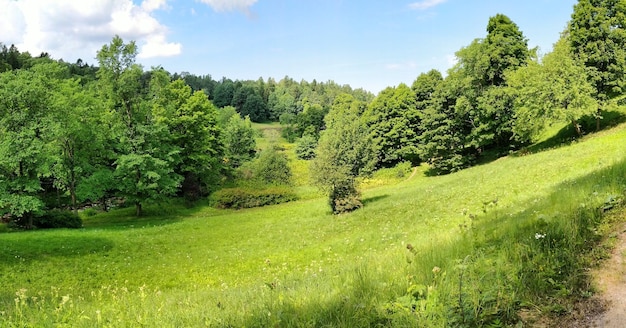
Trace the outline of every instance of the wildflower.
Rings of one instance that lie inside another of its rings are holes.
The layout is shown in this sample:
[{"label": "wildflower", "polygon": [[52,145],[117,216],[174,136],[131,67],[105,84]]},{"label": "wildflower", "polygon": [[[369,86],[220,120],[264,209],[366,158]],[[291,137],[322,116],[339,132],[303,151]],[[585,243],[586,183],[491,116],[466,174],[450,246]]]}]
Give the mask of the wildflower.
[{"label": "wildflower", "polygon": [[432,270],[433,274],[435,274],[435,275],[439,273],[441,270],[441,268],[437,266],[435,266]]},{"label": "wildflower", "polygon": [[545,234],[537,233],[535,235],[535,239],[537,240],[545,238],[546,235]]}]

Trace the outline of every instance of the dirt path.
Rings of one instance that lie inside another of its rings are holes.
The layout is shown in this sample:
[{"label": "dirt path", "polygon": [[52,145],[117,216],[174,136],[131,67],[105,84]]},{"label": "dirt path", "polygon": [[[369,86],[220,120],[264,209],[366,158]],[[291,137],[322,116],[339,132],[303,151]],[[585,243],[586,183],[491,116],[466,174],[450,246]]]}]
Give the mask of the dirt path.
[{"label": "dirt path", "polygon": [[618,230],[619,234],[610,259],[606,260],[600,268],[592,270],[593,284],[598,288],[598,293],[590,299],[582,303],[576,305],[571,314],[559,322],[546,325],[552,327],[593,328],[621,328],[626,327],[626,223]]},{"label": "dirt path", "polygon": [[597,315],[589,320],[589,327],[604,327],[608,328],[619,327],[626,327],[626,225],[621,227],[620,232],[616,246],[613,251],[610,259],[608,260],[593,274],[594,282],[599,289],[598,298],[606,304],[606,311]]}]

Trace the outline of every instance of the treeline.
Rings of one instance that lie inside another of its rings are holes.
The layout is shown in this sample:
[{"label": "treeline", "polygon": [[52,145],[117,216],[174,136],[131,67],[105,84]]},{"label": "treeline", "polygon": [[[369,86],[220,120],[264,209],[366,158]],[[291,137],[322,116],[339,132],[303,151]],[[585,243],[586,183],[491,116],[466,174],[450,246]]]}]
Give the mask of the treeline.
[{"label": "treeline", "polygon": [[[126,44],[118,36],[97,53],[98,66],[88,65],[79,59],[75,64],[53,59],[45,53],[35,57],[12,46],[0,45],[0,215],[19,226],[30,228],[48,210],[69,205],[75,211],[81,203],[101,203],[105,210],[109,200],[114,199],[135,206],[137,215],[141,215],[143,203],[159,202],[176,195],[192,200],[208,195],[235,177],[235,170],[256,157],[256,133],[250,122],[289,120],[289,138],[299,137],[305,129],[319,131],[323,129],[323,118],[338,95],[348,93],[366,101],[373,98],[372,94],[330,81],[323,83],[302,81],[297,82],[287,76],[277,83],[274,79],[250,81],[214,80],[209,76],[196,76],[189,74],[170,74],[159,67],[146,71],[134,61],[138,52],[134,42]],[[261,162],[275,155],[267,154],[258,158]]]},{"label": "treeline", "polygon": [[626,86],[626,8],[613,0],[581,0],[575,7],[571,22],[551,52],[540,58],[514,22],[502,13],[489,18],[484,38],[478,38],[456,53],[458,62],[445,76],[436,70],[419,75],[411,86],[403,84],[385,89],[375,97],[366,91],[332,82],[297,82],[290,78],[249,81],[214,80],[209,76],[198,76],[186,73],[172,75],[159,67],[146,71],[134,61],[138,50],[133,42],[126,44],[118,37],[98,51],[98,67],[81,62],[69,63],[52,60],[45,52],[35,58],[12,47],[0,46],[0,153],[0,212],[26,220],[27,227],[32,217],[50,206],[46,194],[68,194],[74,209],[83,201],[101,201],[115,196],[135,205],[139,216],[145,202],[162,200],[173,195],[183,195],[193,200],[206,195],[233,176],[232,172],[255,156],[254,132],[250,122],[280,121],[283,136],[298,143],[296,150],[299,158],[314,159],[311,167],[314,182],[330,194],[330,204],[335,213],[361,207],[355,179],[381,167],[389,167],[405,162],[427,162],[434,174],[450,173],[472,165],[487,153],[506,154],[528,144],[549,125],[558,122],[570,122],[577,133],[583,134],[579,120],[586,115],[601,119],[603,112],[622,99]]},{"label": "treeline", "polygon": [[150,201],[158,202],[175,195],[196,199],[210,192],[241,163],[252,158],[256,150],[255,133],[248,118],[242,118],[231,106],[218,111],[202,91],[193,91],[182,79],[175,80],[161,68],[146,71],[134,61],[138,50],[133,42],[126,44],[118,37],[98,51],[99,68],[78,63],[70,64],[50,59],[48,55],[32,58],[26,53],[18,54],[18,62],[6,61],[17,53],[13,47],[3,53],[1,65],[7,71],[0,73],[0,212],[19,226],[31,227],[35,218],[51,208],[62,205],[61,197],[67,196],[74,211],[80,202],[101,202],[106,209],[108,200],[114,197],[136,207],[137,215],[141,215],[143,204]]},{"label": "treeline", "polygon": [[536,49],[529,49],[527,40],[518,26],[505,15],[499,14],[489,19],[485,37],[476,39],[456,53],[457,64],[447,72],[446,78],[436,70],[421,74],[410,87],[405,84],[385,89],[369,104],[345,97],[336,102],[326,118],[326,130],[320,138],[312,168],[315,182],[328,192],[330,204],[335,212],[349,211],[361,206],[355,180],[359,175],[367,174],[376,168],[393,166],[405,161],[414,163],[427,162],[433,174],[446,174],[471,166],[487,154],[501,155],[528,145],[550,125],[559,122],[568,122],[580,136],[584,132],[579,120],[586,116],[597,119],[596,129],[599,129],[603,113],[623,99],[626,88],[626,8],[622,2],[609,0],[590,1],[582,0],[575,6],[570,23],[551,53],[538,57]]}]

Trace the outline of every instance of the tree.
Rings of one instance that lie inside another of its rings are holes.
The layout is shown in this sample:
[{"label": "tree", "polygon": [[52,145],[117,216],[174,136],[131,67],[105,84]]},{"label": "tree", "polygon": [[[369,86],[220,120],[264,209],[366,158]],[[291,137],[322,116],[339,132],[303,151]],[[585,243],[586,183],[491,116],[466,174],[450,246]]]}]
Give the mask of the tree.
[{"label": "tree", "polygon": [[50,146],[48,128],[50,119],[48,112],[51,97],[45,76],[31,71],[21,70],[0,73],[0,214],[7,214],[23,223],[26,228],[31,228],[33,224],[33,216],[40,213],[45,205],[38,195],[42,188],[40,179],[51,175],[50,168],[53,160]]},{"label": "tree", "polygon": [[262,122],[267,121],[268,117],[269,117],[266,103],[264,102],[262,97],[255,93],[253,93],[248,95],[242,107],[240,112],[242,116],[249,116],[252,121],[257,122]]},{"label": "tree", "polygon": [[[234,108],[230,107],[232,113],[222,127],[223,133],[223,142],[225,149],[225,164],[231,168],[237,168],[244,162],[252,159],[256,152],[256,146],[255,131],[249,118],[242,119],[240,115],[234,111]],[[229,107],[219,110],[222,111],[228,110]]]},{"label": "tree", "polygon": [[376,142],[378,148],[377,153],[379,164],[383,166],[392,166],[403,161],[410,161],[416,164],[419,160],[418,143],[418,137],[420,133],[419,125],[421,120],[419,112],[416,105],[416,97],[412,90],[405,84],[401,84],[396,88],[387,88],[381,92],[370,104],[364,116],[373,138]]},{"label": "tree", "polygon": [[202,91],[194,91],[181,79],[171,82],[165,71],[159,70],[153,72],[151,81],[152,115],[155,119],[155,124],[162,124],[168,135],[162,137],[177,151],[174,171],[184,179],[181,188],[182,194],[191,200],[195,200],[208,191],[213,184],[219,179],[224,151],[221,136],[221,131],[217,122],[218,111]]},{"label": "tree", "polygon": [[235,90],[233,81],[225,78],[217,83],[214,88],[214,93],[211,98],[214,104],[219,108],[232,105],[233,98]]},{"label": "tree", "polygon": [[422,135],[419,136],[420,153],[423,159],[430,165],[433,172],[439,174],[444,174],[457,171],[471,164],[475,156],[474,152],[466,148],[466,137],[470,132],[470,127],[456,107],[461,102],[462,84],[457,72],[452,72],[432,95],[432,103],[423,112],[421,124]]},{"label": "tree", "polygon": [[609,101],[623,95],[626,89],[626,2],[622,0],[581,0],[575,5],[569,28],[569,39],[575,59],[581,61],[587,69],[588,80],[593,86],[595,90],[595,96],[599,103],[597,111],[597,129],[599,129],[602,109],[607,106]]},{"label": "tree", "polygon": [[288,164],[288,157],[283,153],[278,151],[275,145],[271,145],[267,149],[263,150],[253,165],[254,177],[263,183],[277,185],[289,185],[292,177],[291,170]]},{"label": "tree", "polygon": [[152,114],[152,105],[144,98],[148,92],[142,82],[146,78],[141,67],[135,63],[137,49],[134,41],[124,45],[123,40],[116,35],[109,45],[104,45],[97,55],[100,66],[98,75],[105,97],[108,101],[108,106],[115,115],[116,122],[115,126],[120,141],[117,147],[118,155],[115,164],[115,177],[119,181],[118,185],[120,193],[126,200],[135,204],[137,217],[142,214],[142,205],[147,201],[159,201],[176,192],[183,177],[173,171],[179,150],[171,141],[166,125],[156,123]]},{"label": "tree", "polygon": [[[98,103],[94,91],[87,87],[82,86],[79,79],[58,78],[50,88],[53,93],[50,105],[53,119],[49,127],[53,144],[55,148],[55,162],[53,166],[53,172],[56,187],[69,192],[72,210],[77,211],[77,188],[81,181],[95,170],[97,166],[106,160],[105,137],[106,129],[101,128],[105,126],[103,108]],[[46,68],[46,66],[61,70],[67,75],[68,70],[55,63],[51,64],[38,65],[34,69]]]},{"label": "tree", "polygon": [[561,121],[570,122],[579,136],[583,133],[577,120],[584,115],[593,114],[597,108],[597,104],[592,95],[594,91],[592,86],[588,81],[585,68],[572,58],[570,43],[566,34],[555,45],[553,51],[545,56],[540,63],[532,60],[527,66],[511,72],[507,75],[507,81],[513,90],[516,101],[515,116],[516,120],[514,125],[515,137],[521,141],[528,141],[537,136],[550,123]]},{"label": "tree", "polygon": [[329,195],[329,203],[334,214],[355,210],[362,206],[356,184],[356,178],[370,173],[376,165],[376,152],[375,143],[356,109],[364,106],[351,96],[347,95],[337,99],[329,114],[331,118],[326,122],[327,128],[321,135],[316,152],[316,156],[311,165],[312,176],[314,183]]},{"label": "tree", "polygon": [[413,83],[411,88],[415,95],[416,101],[416,107],[418,111],[422,111],[426,109],[431,103],[432,98],[433,94],[440,86],[443,81],[443,78],[440,72],[436,70],[432,70],[428,72],[420,74]]},{"label": "tree", "polygon": [[507,72],[515,70],[525,65],[535,52],[527,48],[527,42],[519,28],[506,16],[499,14],[490,18],[487,28],[487,36],[483,39],[476,39],[468,46],[456,52],[458,62],[448,73],[448,77],[440,86],[441,90],[433,92],[430,106],[423,113],[422,122],[421,152],[424,159],[429,162],[436,173],[447,173],[456,171],[470,165],[487,150],[505,152],[519,145],[513,139],[514,99],[508,91],[504,78]]}]

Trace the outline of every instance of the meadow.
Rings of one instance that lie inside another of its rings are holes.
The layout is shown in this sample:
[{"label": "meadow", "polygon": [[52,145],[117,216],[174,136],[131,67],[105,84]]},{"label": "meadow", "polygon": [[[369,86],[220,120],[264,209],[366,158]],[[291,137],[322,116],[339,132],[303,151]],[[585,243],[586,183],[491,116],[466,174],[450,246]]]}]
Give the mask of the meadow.
[{"label": "meadow", "polygon": [[[130,207],[84,217],[84,229],[0,233],[0,327],[309,327],[420,326],[424,327],[532,325],[533,316],[565,314],[572,299],[588,298],[593,292],[585,270],[607,255],[599,242],[611,235],[611,220],[604,213],[621,204],[626,184],[626,125],[620,125],[572,142],[553,142],[548,149],[533,148],[445,176],[427,176],[425,166],[414,168],[414,175],[405,167],[382,170],[362,183],[364,208],[349,214],[331,215],[326,198],[307,184],[307,163],[292,158],[294,179],[301,201],[247,210],[218,210],[202,204],[189,208],[175,201],[146,208],[145,216],[137,219]],[[285,152],[292,153],[293,145],[284,143]]]}]

